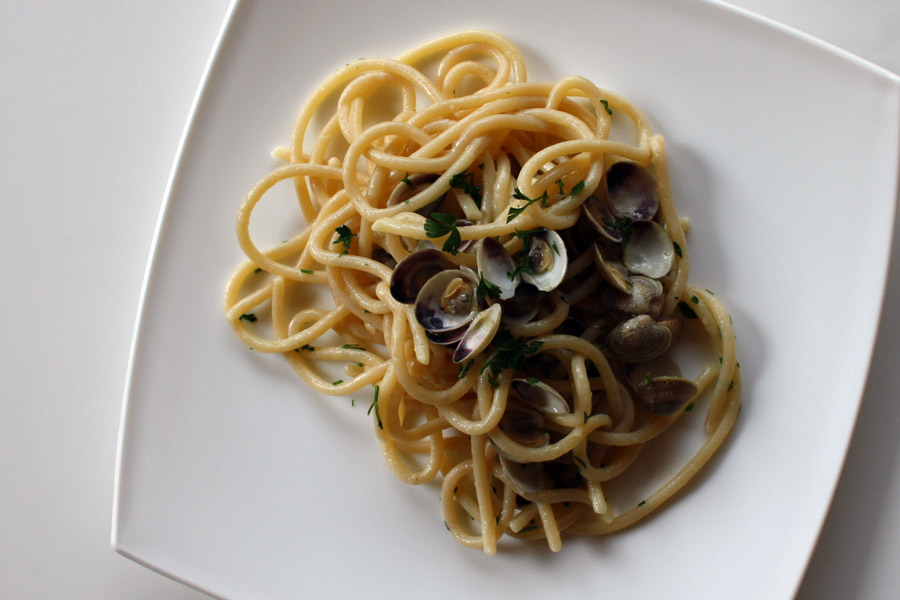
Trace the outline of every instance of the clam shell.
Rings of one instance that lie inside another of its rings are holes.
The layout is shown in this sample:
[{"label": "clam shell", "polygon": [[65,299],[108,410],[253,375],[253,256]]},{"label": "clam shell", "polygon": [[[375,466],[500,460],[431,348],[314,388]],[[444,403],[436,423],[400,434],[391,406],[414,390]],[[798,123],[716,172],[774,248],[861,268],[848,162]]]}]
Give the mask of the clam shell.
[{"label": "clam shell", "polygon": [[553,290],[563,282],[568,264],[568,260],[566,246],[560,235],[554,230],[544,230],[533,237],[527,249],[523,249],[531,258],[531,269],[522,273],[522,279],[544,292]]},{"label": "clam shell", "polygon": [[501,302],[503,309],[501,322],[505,325],[514,325],[526,323],[530,321],[537,315],[539,308],[539,290],[531,284],[523,283],[518,286],[513,297],[507,300]]},{"label": "clam shell", "polygon": [[659,315],[664,301],[664,287],[658,280],[642,276],[635,276],[630,279],[631,286],[627,293],[616,288],[610,287],[604,289],[601,293],[601,302],[608,308],[625,313],[634,314],[649,314],[654,317]]},{"label": "clam shell", "polygon": [[607,336],[607,344],[610,351],[619,358],[627,362],[643,362],[661,356],[673,345],[674,338],[672,329],[664,323],[659,323],[648,315],[638,315],[619,324],[611,330]]},{"label": "clam shell", "polygon": [[487,309],[479,312],[472,321],[459,341],[453,356],[453,363],[460,363],[482,352],[490,343],[499,328],[502,310],[500,304],[494,304]]},{"label": "clam shell", "polygon": [[608,283],[618,290],[624,293],[630,294],[631,288],[627,268],[615,256],[610,248],[599,240],[594,246],[594,261],[602,278]]},{"label": "clam shell", "polygon": [[542,463],[520,463],[512,460],[500,454],[500,464],[518,491],[526,493],[535,493],[543,490],[546,486],[545,480],[544,467]]},{"label": "clam shell", "polygon": [[[456,269],[452,269],[439,272],[430,278],[421,288],[415,300],[415,314],[418,321],[427,331],[444,332],[462,327],[471,322],[479,312],[476,294],[477,283],[470,273]],[[464,286],[462,294],[456,296],[456,306],[451,310],[444,298],[450,285],[457,285]]]},{"label": "clam shell", "polygon": [[501,242],[491,237],[480,239],[477,246],[476,255],[477,266],[479,274],[486,280],[500,288],[500,299],[507,299],[512,298],[519,283],[520,279],[518,275],[512,278],[508,275],[516,269],[515,262]]},{"label": "clam shell", "polygon": [[539,381],[530,382],[526,379],[514,379],[512,382],[512,387],[521,398],[531,407],[545,414],[568,414],[570,411],[569,405],[555,389],[543,382]]},{"label": "clam shell", "polygon": [[[426,188],[439,178],[436,174],[426,173],[420,173],[407,176],[406,181],[402,181],[397,184],[386,202],[388,207],[400,204],[406,201]],[[426,217],[431,214],[439,202],[439,199],[416,211]]]},{"label": "clam shell", "polygon": [[693,381],[679,377],[671,376],[652,377],[647,377],[634,387],[635,394],[649,412],[659,415],[669,415],[673,414],[683,407],[689,400],[697,395],[698,389]]},{"label": "clam shell", "polygon": [[401,303],[410,304],[415,302],[419,292],[428,280],[438,273],[447,269],[452,269],[455,265],[446,258],[442,252],[432,247],[419,250],[408,255],[397,264],[392,273],[390,281],[390,290],[393,297]]},{"label": "clam shell", "polygon": [[615,228],[610,225],[617,220],[617,216],[612,213],[607,204],[595,196],[590,196],[582,206],[582,212],[585,217],[597,231],[611,241],[617,243],[622,242],[623,238],[621,230]]},{"label": "clam shell", "polygon": [[673,267],[675,254],[674,247],[670,238],[663,228],[655,222],[638,222],[634,224],[632,235],[623,252],[623,263],[629,271],[656,279],[665,276]]},{"label": "clam shell", "polygon": [[626,161],[621,161],[610,166],[605,177],[607,193],[607,201],[612,212],[619,217],[626,217],[635,221],[648,221],[654,217],[659,207],[659,202],[656,179],[650,171],[634,162]]}]

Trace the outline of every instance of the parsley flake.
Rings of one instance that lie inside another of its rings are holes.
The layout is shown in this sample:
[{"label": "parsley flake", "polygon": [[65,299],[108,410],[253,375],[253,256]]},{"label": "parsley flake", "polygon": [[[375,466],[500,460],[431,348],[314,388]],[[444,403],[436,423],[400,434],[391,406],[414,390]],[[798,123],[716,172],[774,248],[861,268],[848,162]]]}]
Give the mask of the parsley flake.
[{"label": "parsley flake", "polygon": [[613,113],[612,109],[609,106],[608,100],[602,99],[600,101],[603,105],[606,111],[609,115],[612,115]]},{"label": "parsley flake", "polygon": [[477,298],[481,301],[485,300],[487,298],[496,299],[500,297],[501,293],[500,287],[486,279],[482,273],[476,291]]},{"label": "parsley flake", "polygon": [[256,316],[252,313],[243,313],[239,318],[239,320],[245,320],[249,322],[255,322],[258,320]]},{"label": "parsley flake", "polygon": [[540,196],[535,198],[530,198],[522,193],[520,189],[517,186],[514,190],[513,198],[527,201],[526,204],[518,208],[509,208],[507,219],[507,224],[525,211],[533,202],[541,201],[541,206],[546,207],[546,203],[549,197],[546,191]]},{"label": "parsley flake", "polygon": [[456,217],[450,214],[433,212],[426,220],[424,227],[426,236],[430,238],[436,238],[448,236],[443,245],[442,250],[453,255],[457,254],[461,241],[460,233],[457,227]]},{"label": "parsley flake", "polygon": [[470,196],[480,209],[482,199],[482,187],[474,185],[474,174],[463,171],[452,176],[449,183],[452,188],[461,189]]},{"label": "parsley flake", "polygon": [[341,253],[341,255],[347,254],[352,242],[352,238],[357,236],[357,234],[353,233],[348,226],[346,224],[336,227],[335,231],[338,236],[331,244],[336,244],[340,243],[344,245],[344,249]]},{"label": "parsley flake", "polygon": [[679,244],[678,243],[673,241],[673,245],[675,253],[677,254],[679,258],[683,258],[682,250]]},{"label": "parsley flake", "polygon": [[312,352],[316,349],[312,346],[308,344],[304,344],[300,349]]},{"label": "parsley flake", "polygon": [[383,425],[379,415],[378,406],[378,398],[380,389],[379,385],[375,385],[375,391],[374,398],[372,403],[367,411],[367,415],[371,414],[374,409],[377,422],[379,429],[383,429]]}]

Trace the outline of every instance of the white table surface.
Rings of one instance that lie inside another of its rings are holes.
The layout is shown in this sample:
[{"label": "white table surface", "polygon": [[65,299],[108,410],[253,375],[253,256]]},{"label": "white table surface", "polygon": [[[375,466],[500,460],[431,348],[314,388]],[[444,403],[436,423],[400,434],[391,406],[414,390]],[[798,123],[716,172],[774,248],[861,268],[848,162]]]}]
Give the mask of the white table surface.
[{"label": "white table surface", "polygon": [[[111,0],[10,2],[0,4],[0,185],[3,209],[0,226],[3,265],[2,297],[3,341],[0,350],[0,598],[135,599],[200,599],[204,595],[131,562],[110,550],[110,531],[115,450],[129,348],[144,269],[167,178],[198,82],[227,8],[228,0],[137,0],[117,3]],[[900,245],[895,233],[892,268],[875,356],[853,442],[828,518],[798,598],[897,598],[900,584],[900,406],[898,402],[900,337]],[[733,0],[736,4],[809,33],[900,74],[900,5],[894,0]]]}]

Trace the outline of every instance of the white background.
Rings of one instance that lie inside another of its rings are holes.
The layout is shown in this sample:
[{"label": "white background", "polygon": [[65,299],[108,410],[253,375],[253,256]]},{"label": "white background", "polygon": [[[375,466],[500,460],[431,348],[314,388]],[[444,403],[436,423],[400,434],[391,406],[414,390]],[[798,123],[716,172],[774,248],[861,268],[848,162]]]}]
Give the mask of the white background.
[{"label": "white background", "polygon": [[[3,261],[0,391],[0,598],[141,598],[188,599],[206,596],[151,572],[112,552],[109,543],[115,450],[127,360],[144,268],[170,168],[200,77],[227,8],[228,0],[145,0],[127,1],[5,2],[0,5],[0,185],[2,192],[0,239]],[[900,584],[896,560],[900,553],[900,372],[895,368],[900,349],[900,246],[895,235],[888,294],[863,408],[833,505],[799,598],[895,598]],[[900,7],[895,0],[736,0],[737,4],[822,38],[894,72],[900,72]],[[866,217],[848,215],[848,236],[853,236],[852,219]]]}]

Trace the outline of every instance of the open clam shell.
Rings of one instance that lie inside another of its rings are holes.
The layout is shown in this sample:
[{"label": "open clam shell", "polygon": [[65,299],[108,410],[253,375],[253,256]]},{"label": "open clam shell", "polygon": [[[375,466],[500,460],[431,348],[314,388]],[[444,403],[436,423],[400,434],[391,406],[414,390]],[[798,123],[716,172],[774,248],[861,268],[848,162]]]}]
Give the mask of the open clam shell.
[{"label": "open clam shell", "polygon": [[632,235],[623,252],[623,263],[629,271],[656,279],[665,276],[674,266],[675,251],[671,240],[665,230],[655,222],[648,221],[634,223]]},{"label": "open clam shell", "polygon": [[435,274],[422,286],[415,300],[415,315],[420,324],[428,331],[445,332],[463,327],[472,321],[479,312],[476,292],[477,282],[471,273],[458,269],[450,269]]},{"label": "open clam shell", "polygon": [[634,221],[648,221],[654,217],[659,207],[659,200],[656,179],[650,171],[634,162],[626,161],[621,161],[610,166],[606,173],[607,201],[610,209],[616,216],[629,218]]},{"label": "open clam shell", "polygon": [[420,291],[429,279],[442,271],[455,268],[455,265],[446,258],[443,253],[433,247],[414,251],[396,264],[390,280],[390,290],[393,297],[401,303],[410,304],[414,303]]},{"label": "open clam shell", "polygon": [[[438,175],[429,173],[417,173],[419,174],[408,175],[405,179],[398,183],[392,191],[387,201],[388,207],[397,205],[407,201],[414,196],[422,191],[438,179]],[[427,217],[432,213],[439,203],[438,199],[415,212]]]},{"label": "open clam shell", "polygon": [[454,363],[460,363],[482,352],[490,343],[499,328],[502,310],[500,304],[495,304],[478,313],[467,328],[464,334],[459,340],[452,359]]},{"label": "open clam shell", "polygon": [[595,229],[612,242],[618,243],[623,241],[622,231],[612,226],[617,221],[617,216],[612,213],[607,204],[595,196],[590,196],[582,205],[582,212],[586,219],[592,224]]},{"label": "open clam shell", "polygon": [[630,294],[631,286],[628,271],[624,264],[615,256],[612,249],[599,240],[594,246],[594,261],[599,273],[604,280],[622,293]]},{"label": "open clam shell", "polygon": [[515,262],[501,242],[490,236],[479,241],[476,252],[476,257],[478,272],[487,281],[497,286],[500,290],[499,298],[503,300],[512,298],[520,281],[519,276],[509,277],[516,269]]},{"label": "open clam shell", "polygon": [[522,250],[527,253],[530,269],[522,273],[522,279],[533,285],[541,291],[550,291],[562,284],[568,265],[568,260],[566,246],[560,235],[554,230],[545,230],[533,236],[527,248]]},{"label": "open clam shell", "polygon": [[531,407],[540,412],[546,414],[568,414],[570,411],[568,403],[565,400],[555,389],[545,383],[538,380],[514,379],[512,382],[512,386],[521,399]]}]

